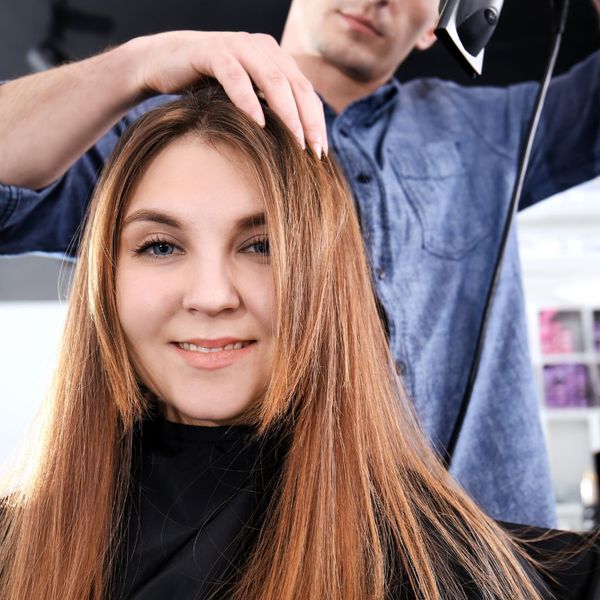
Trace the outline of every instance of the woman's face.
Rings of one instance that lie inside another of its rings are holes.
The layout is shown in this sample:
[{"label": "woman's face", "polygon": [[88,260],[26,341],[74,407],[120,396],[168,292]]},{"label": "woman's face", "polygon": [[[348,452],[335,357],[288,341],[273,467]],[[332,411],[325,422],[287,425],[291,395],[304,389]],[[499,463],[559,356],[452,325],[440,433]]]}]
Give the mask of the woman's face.
[{"label": "woman's face", "polygon": [[173,142],[150,163],[134,190],[124,216],[118,255],[116,283],[118,313],[135,370],[145,384],[161,401],[166,419],[192,424],[207,425],[225,425],[265,392],[271,370],[275,324],[274,289],[263,203],[256,181],[244,164],[245,159],[223,145],[217,150],[197,137],[187,137]]}]

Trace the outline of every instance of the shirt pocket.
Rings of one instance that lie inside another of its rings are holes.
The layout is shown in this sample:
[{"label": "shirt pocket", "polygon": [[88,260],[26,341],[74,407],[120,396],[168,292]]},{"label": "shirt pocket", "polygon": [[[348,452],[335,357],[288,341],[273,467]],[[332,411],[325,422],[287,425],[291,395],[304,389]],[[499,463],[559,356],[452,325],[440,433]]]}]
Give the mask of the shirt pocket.
[{"label": "shirt pocket", "polygon": [[491,190],[480,189],[486,187],[485,174],[468,173],[463,162],[459,142],[434,142],[420,146],[412,146],[401,142],[394,146],[399,149],[390,153],[391,163],[409,203],[416,214],[422,228],[423,249],[437,256],[450,259],[459,259],[474,249],[492,230],[492,218],[490,204]]}]

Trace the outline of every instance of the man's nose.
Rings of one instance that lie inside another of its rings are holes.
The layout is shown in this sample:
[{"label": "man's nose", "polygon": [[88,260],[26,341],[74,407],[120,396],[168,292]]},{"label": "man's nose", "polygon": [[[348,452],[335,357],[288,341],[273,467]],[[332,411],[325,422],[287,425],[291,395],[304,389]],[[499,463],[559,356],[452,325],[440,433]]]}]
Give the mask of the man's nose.
[{"label": "man's nose", "polygon": [[183,305],[186,310],[211,314],[216,314],[226,310],[235,310],[240,306],[241,300],[239,292],[235,283],[232,268],[223,260],[207,258],[203,260],[199,259],[190,262],[190,267],[184,275],[185,279],[182,283],[183,287]]}]

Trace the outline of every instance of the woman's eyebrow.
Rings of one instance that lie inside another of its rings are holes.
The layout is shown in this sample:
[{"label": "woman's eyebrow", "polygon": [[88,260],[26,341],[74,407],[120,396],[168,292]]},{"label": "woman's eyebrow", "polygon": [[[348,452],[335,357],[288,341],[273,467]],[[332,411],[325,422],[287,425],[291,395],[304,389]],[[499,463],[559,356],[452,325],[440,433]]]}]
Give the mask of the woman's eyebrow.
[{"label": "woman's eyebrow", "polygon": [[253,214],[240,218],[236,223],[236,229],[243,231],[251,229],[257,228],[266,224],[266,216],[264,212],[261,212]]},{"label": "woman's eyebrow", "polygon": [[147,209],[140,209],[130,214],[125,220],[123,224],[123,229],[133,222],[148,221],[166,225],[178,229],[185,229],[185,225],[174,216],[158,211]]},{"label": "woman's eyebrow", "polygon": [[[123,224],[123,229],[133,222],[148,221],[166,225],[170,227],[182,230],[186,230],[186,225],[175,216],[162,212],[149,209],[139,209],[130,214],[125,220]],[[242,231],[259,227],[266,224],[266,216],[264,212],[259,212],[242,217],[235,222],[235,229]]]}]

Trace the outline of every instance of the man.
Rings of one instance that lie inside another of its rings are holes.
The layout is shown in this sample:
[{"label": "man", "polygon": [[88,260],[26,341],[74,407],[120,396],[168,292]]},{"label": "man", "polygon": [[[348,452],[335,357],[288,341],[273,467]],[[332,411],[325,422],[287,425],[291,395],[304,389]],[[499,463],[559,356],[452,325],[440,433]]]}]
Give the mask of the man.
[{"label": "man", "polygon": [[[438,0],[294,0],[280,47],[268,36],[234,33],[174,32],[139,38],[96,57],[0,86],[0,205],[0,254],[34,251],[75,254],[69,243],[83,217],[97,173],[127,123],[165,97],[138,102],[156,94],[174,94],[206,74],[218,78],[233,101],[261,123],[263,117],[252,81],[297,136],[320,152],[331,146],[353,186],[378,295],[388,317],[391,348],[428,437],[441,453],[447,444],[464,391],[520,149],[537,86],[531,84],[502,89],[467,89],[433,79],[401,85],[391,77],[413,48],[424,49],[434,43],[433,28],[437,18]],[[527,344],[521,278],[515,234],[510,240],[478,379],[451,470],[470,494],[496,519],[547,526],[554,525],[553,499]],[[598,57],[594,56],[552,85],[521,208],[600,173],[598,130]],[[325,121],[322,108],[313,86],[325,103]]]}]

